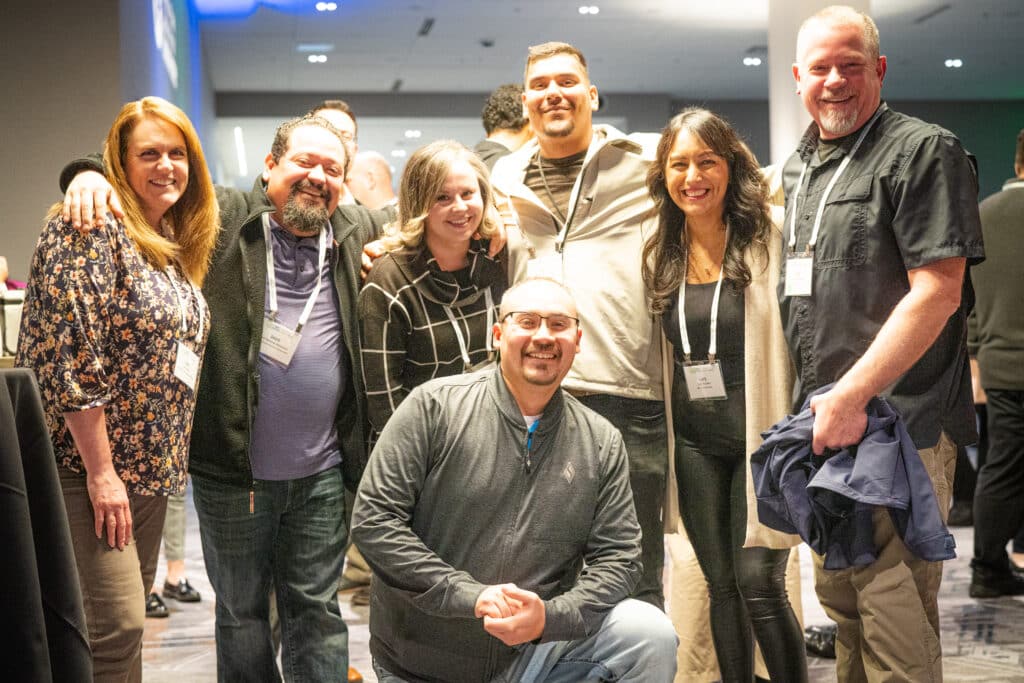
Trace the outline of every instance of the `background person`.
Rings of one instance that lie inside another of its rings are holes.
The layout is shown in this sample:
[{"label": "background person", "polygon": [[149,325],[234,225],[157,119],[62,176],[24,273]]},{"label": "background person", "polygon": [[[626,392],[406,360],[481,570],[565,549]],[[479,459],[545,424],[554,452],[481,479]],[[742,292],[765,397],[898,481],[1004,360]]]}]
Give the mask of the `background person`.
[{"label": "background person", "polygon": [[522,98],[523,86],[517,83],[499,85],[488,97],[481,112],[481,121],[484,128],[486,137],[475,145],[473,150],[490,170],[498,160],[521,147],[534,135],[524,111]]},{"label": "background person", "polygon": [[377,435],[410,391],[429,379],[461,373],[492,360],[490,337],[497,303],[505,289],[505,274],[500,262],[488,256],[486,242],[496,231],[494,214],[489,211],[493,198],[486,168],[470,150],[456,141],[442,140],[428,144],[411,155],[404,169],[399,194],[399,232],[384,239],[388,254],[376,262],[359,297],[360,333],[369,422]]},{"label": "background person", "polygon": [[[793,373],[783,335],[775,293],[780,233],[771,221],[768,187],[752,155],[727,122],[707,110],[690,108],[674,116],[664,130],[646,183],[659,216],[658,230],[645,245],[643,273],[655,313],[660,314],[663,330],[674,349],[671,397],[678,499],[683,522],[708,585],[712,637],[723,682],[750,682],[754,674],[753,630],[772,681],[807,681],[807,673],[802,630],[786,595],[786,570],[790,548],[800,541],[759,524],[749,472],[748,456],[760,443],[760,433],[787,414]],[[697,372],[712,379],[709,391],[699,391]]]},{"label": "background person", "polygon": [[124,105],[107,135],[103,161],[125,212],[121,221],[108,217],[102,227],[82,234],[61,218],[59,205],[51,211],[33,257],[16,363],[36,370],[57,458],[83,595],[96,680],[140,680],[144,604],[155,574],[168,494],[183,492],[199,371],[211,319],[199,287],[204,281],[217,234],[217,202],[197,134],[182,110],[159,98],[149,97]]}]

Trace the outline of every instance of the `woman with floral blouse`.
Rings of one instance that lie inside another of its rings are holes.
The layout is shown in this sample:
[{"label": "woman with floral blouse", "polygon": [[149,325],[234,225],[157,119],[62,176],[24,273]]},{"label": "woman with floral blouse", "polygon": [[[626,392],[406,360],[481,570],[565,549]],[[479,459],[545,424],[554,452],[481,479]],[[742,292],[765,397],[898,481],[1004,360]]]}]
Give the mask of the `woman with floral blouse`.
[{"label": "woman with floral blouse", "polygon": [[505,273],[500,263],[489,256],[487,241],[498,229],[490,210],[493,196],[486,167],[472,151],[454,140],[439,140],[414,151],[405,167],[399,190],[399,231],[383,240],[388,253],[376,262],[359,297],[363,373],[367,395],[368,418],[375,438],[405,396],[415,387],[430,379],[462,373],[492,361],[490,338],[495,309],[505,288]]},{"label": "woman with floral blouse", "polygon": [[80,232],[61,219],[59,204],[50,211],[32,261],[18,348],[18,364],[36,370],[57,460],[77,563],[97,680],[141,680],[141,648],[145,598],[154,580],[167,497],[184,489],[196,387],[210,319],[200,289],[219,228],[214,190],[196,131],[182,110],[159,98],[149,97],[124,105],[108,134],[104,154],[105,170],[125,210],[122,221],[108,216],[103,227]]}]

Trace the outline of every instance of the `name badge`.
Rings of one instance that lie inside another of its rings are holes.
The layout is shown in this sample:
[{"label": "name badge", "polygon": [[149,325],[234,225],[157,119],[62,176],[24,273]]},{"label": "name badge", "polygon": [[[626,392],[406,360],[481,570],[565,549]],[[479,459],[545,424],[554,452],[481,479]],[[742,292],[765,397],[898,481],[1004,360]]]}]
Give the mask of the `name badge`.
[{"label": "name badge", "polygon": [[264,321],[261,342],[260,353],[283,366],[288,367],[301,338],[301,333],[292,330],[275,321],[268,319]]},{"label": "name badge", "polygon": [[542,277],[551,279],[562,282],[562,259],[560,254],[553,253],[533,258],[527,261],[527,277],[531,278],[538,277]]},{"label": "name badge", "polygon": [[687,391],[690,400],[723,400],[727,398],[720,362],[691,362],[686,364],[683,369]]},{"label": "name badge", "polygon": [[791,256],[786,258],[784,296],[810,296],[812,292],[813,260],[813,256]]},{"label": "name badge", "polygon": [[175,377],[188,386],[190,390],[195,391],[197,383],[200,360],[199,356],[185,345],[182,341],[178,341],[177,346],[174,373]]}]

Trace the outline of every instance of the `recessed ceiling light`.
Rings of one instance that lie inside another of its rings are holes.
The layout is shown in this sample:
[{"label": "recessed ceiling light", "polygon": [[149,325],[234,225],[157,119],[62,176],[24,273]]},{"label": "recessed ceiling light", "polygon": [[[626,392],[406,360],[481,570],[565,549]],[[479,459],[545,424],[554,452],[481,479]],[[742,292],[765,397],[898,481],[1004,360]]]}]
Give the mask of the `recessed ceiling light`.
[{"label": "recessed ceiling light", "polygon": [[407,151],[400,149],[395,149],[391,151],[391,156],[395,158],[403,158],[407,156]]},{"label": "recessed ceiling light", "polygon": [[950,59],[946,59],[944,63],[947,68],[961,68],[963,65],[963,61],[958,58],[954,58]]},{"label": "recessed ceiling light", "polygon": [[335,47],[334,43],[298,43],[295,48],[298,53],[326,53],[334,51]]},{"label": "recessed ceiling light", "polygon": [[406,138],[415,139],[420,138],[422,134],[421,130],[415,129],[407,129],[404,134]]},{"label": "recessed ceiling light", "polygon": [[325,63],[327,60],[327,55],[321,54],[311,54],[307,56],[308,63]]},{"label": "recessed ceiling light", "polygon": [[315,6],[316,10],[320,12],[336,11],[338,6],[336,2],[317,2]]},{"label": "recessed ceiling light", "polygon": [[746,66],[759,66],[762,64],[762,60],[758,57],[743,57],[743,64]]},{"label": "recessed ceiling light", "polygon": [[584,5],[579,7],[578,10],[580,14],[585,15],[589,14],[594,15],[598,14],[600,10],[598,6],[588,6]]}]

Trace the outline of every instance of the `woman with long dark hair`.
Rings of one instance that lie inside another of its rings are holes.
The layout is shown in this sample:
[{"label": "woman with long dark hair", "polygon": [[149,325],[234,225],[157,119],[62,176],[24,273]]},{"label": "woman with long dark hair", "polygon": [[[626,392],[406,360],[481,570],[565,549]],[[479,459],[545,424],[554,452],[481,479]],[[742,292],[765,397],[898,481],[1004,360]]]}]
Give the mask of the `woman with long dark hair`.
[{"label": "woman with long dark hair", "polygon": [[673,346],[671,408],[675,446],[675,471],[682,519],[708,586],[712,635],[723,681],[748,683],[753,680],[753,635],[759,643],[771,680],[796,682],[808,680],[802,632],[786,594],[785,573],[790,548],[799,540],[773,531],[758,523],[750,482],[748,455],[760,444],[760,432],[788,413],[792,371],[781,325],[775,291],[778,276],[779,232],[772,224],[767,185],[754,157],[727,122],[707,110],[690,108],[673,117],[664,130],[646,182],[658,215],[658,227],[645,246],[643,272],[653,311],[661,316],[665,334]]}]

